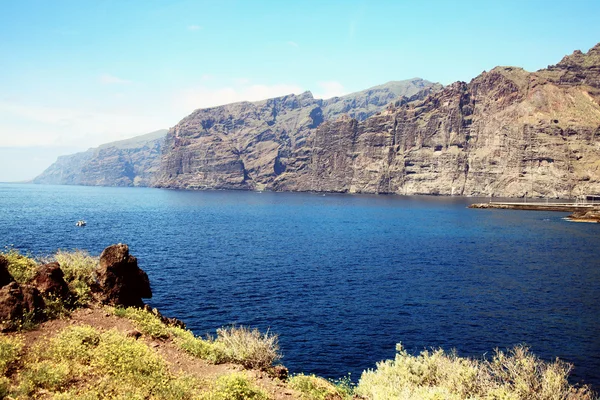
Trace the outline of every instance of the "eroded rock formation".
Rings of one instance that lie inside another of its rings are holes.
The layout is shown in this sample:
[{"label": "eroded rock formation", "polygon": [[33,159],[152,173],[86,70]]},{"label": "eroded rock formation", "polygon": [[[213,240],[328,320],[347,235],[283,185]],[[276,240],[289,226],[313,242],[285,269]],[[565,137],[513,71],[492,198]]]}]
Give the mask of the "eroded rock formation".
[{"label": "eroded rock formation", "polygon": [[137,266],[137,259],[129,254],[129,247],[125,244],[118,244],[107,247],[102,253],[100,257],[100,262],[96,272],[99,287],[101,291],[101,301],[107,304],[126,306],[144,306],[142,298],[151,298],[152,294],[148,277],[146,273]]},{"label": "eroded rock formation", "polygon": [[316,101],[308,92],[255,103],[241,103],[196,111],[169,131],[165,143],[159,186],[196,189],[213,188],[292,191],[309,191],[523,197],[573,197],[588,193],[600,193],[600,44],[587,53],[575,52],[554,66],[532,73],[513,67],[498,67],[483,73],[468,83],[457,82],[441,90],[431,90],[397,100],[382,111],[352,119],[344,109],[332,116],[325,103]]}]

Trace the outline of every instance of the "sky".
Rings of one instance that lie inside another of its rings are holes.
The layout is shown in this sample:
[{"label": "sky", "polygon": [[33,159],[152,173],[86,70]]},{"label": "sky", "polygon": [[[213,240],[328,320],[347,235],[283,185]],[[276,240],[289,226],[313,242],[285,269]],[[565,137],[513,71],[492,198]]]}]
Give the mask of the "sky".
[{"label": "sky", "polygon": [[310,90],[315,97],[326,98],[346,94],[390,81],[419,77],[446,85],[458,80],[467,81],[497,65],[514,65],[533,71],[556,63],[576,49],[586,51],[600,41],[600,0],[544,1],[529,0],[475,1],[361,1],[357,0],[315,1],[210,1],[98,0],[90,1],[4,0],[0,14],[0,182],[32,179],[61,155],[172,126],[195,109],[245,100],[256,100]]}]

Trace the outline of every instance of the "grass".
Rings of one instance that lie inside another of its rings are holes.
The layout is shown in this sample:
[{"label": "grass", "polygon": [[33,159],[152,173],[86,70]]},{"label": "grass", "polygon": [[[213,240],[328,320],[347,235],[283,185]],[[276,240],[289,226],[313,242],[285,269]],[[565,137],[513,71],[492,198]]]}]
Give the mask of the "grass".
[{"label": "grass", "polygon": [[91,287],[94,282],[94,273],[99,261],[97,257],[92,257],[86,252],[81,250],[77,250],[70,252],[59,250],[53,258],[56,262],[60,263],[60,267],[64,274],[64,280],[68,283],[70,290],[76,295],[76,299],[77,304],[82,306],[88,304],[92,299],[92,294]]},{"label": "grass", "polygon": [[178,347],[192,356],[203,359],[216,364],[226,362],[238,363],[247,368],[266,369],[282,357],[279,352],[278,337],[268,332],[264,334],[255,329],[250,329],[246,327],[229,327],[218,329],[216,338],[209,338],[203,339],[194,335],[191,331],[173,326],[165,325],[159,317],[150,312],[138,308],[131,307],[127,308],[113,308],[112,313],[117,316],[130,319],[140,332],[155,339],[165,340],[171,338]]},{"label": "grass", "polygon": [[263,334],[256,329],[252,329],[241,326],[240,327],[232,326],[231,327],[221,328],[217,330],[217,337],[214,344],[221,345],[224,350],[227,360],[241,364],[247,368],[264,369],[269,367],[281,358],[279,351],[278,336],[267,332]]},{"label": "grass", "polygon": [[23,341],[18,337],[0,336],[0,375],[4,376],[19,359],[23,346]]},{"label": "grass", "polygon": [[218,378],[210,390],[204,393],[201,397],[202,400],[266,400],[270,398],[264,391],[249,381],[247,377],[242,374],[234,373],[233,374],[225,375]]},{"label": "grass", "polygon": [[[98,263],[98,258],[89,256],[86,252],[79,250],[71,252],[59,250],[53,257],[37,260],[30,256],[21,254],[17,249],[8,248],[1,254],[8,260],[8,270],[18,284],[29,284],[37,273],[40,264],[54,261],[58,262],[71,292],[75,295],[75,301],[51,296],[43,296],[45,306],[43,313],[47,319],[52,319],[68,317],[72,308],[86,306],[93,300],[91,287],[94,282],[94,271]],[[19,330],[31,330],[37,326],[35,312],[30,311],[17,321],[5,321],[5,328]]]},{"label": "grass", "polygon": [[342,379],[342,385],[337,385],[326,379],[313,375],[298,374],[291,377],[288,382],[289,387],[300,392],[304,400],[320,400],[351,399],[353,394],[349,383]]},{"label": "grass", "polygon": [[480,360],[458,357],[455,352],[447,353],[442,350],[424,351],[414,357],[398,344],[396,359],[379,362],[376,370],[368,370],[363,373],[355,390],[356,394],[373,400],[396,399],[474,399],[524,399],[547,400],[570,399],[591,400],[595,395],[586,387],[577,388],[569,384],[567,379],[571,366],[558,360],[554,362],[545,362],[534,356],[527,347],[518,346],[506,352],[497,351],[491,360]]}]

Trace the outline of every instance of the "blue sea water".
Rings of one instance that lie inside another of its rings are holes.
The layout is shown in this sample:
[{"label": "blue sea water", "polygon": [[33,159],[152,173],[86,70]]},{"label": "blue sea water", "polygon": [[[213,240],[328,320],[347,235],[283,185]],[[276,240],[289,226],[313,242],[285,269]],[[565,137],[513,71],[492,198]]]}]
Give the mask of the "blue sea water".
[{"label": "blue sea water", "polygon": [[[460,355],[475,356],[524,343],[545,360],[557,357],[575,364],[573,381],[584,381],[600,388],[600,225],[566,222],[565,213],[466,209],[473,199],[457,198],[335,195],[217,191],[196,192],[137,188],[117,188],[0,184],[0,246],[9,245],[34,255],[46,255],[60,249],[82,248],[97,256],[107,245],[126,242],[151,280],[154,297],[148,302],[166,315],[180,318],[197,334],[211,333],[225,324],[244,324],[279,334],[284,364],[293,372],[313,373],[335,378],[351,373],[355,381],[364,369],[373,368],[378,360],[393,358],[398,341],[412,353],[431,347],[455,348]],[[74,226],[80,218],[89,222],[85,229]]]}]

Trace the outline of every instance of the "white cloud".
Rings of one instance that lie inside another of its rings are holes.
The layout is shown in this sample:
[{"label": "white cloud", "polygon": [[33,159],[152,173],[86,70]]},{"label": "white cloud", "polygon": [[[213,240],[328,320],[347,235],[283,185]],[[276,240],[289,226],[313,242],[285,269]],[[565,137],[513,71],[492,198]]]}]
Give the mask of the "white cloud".
[{"label": "white cloud", "polygon": [[202,27],[198,25],[190,25],[186,28],[190,31],[197,31],[201,29],[202,29]]},{"label": "white cloud", "polygon": [[298,48],[299,46],[296,42],[292,41],[288,41],[287,44],[292,47]]},{"label": "white cloud", "polygon": [[106,73],[100,75],[100,82],[104,84],[130,84],[133,82],[132,81],[120,78],[110,74]]},{"label": "white cloud", "polygon": [[40,106],[28,104],[0,101],[0,147],[48,146],[47,147],[65,146],[90,147],[152,131],[167,126],[163,118],[152,113],[145,115],[137,115],[133,113],[103,112],[83,109]]},{"label": "white cloud", "polygon": [[328,99],[333,97],[342,96],[348,93],[342,84],[336,81],[324,81],[322,82],[318,82],[319,89],[314,93],[315,98]]},{"label": "white cloud", "polygon": [[235,102],[246,101],[256,101],[295,93],[296,94],[303,92],[302,88],[296,85],[283,84],[267,85],[254,84],[252,85],[241,85],[237,87],[231,87],[211,88],[200,86],[191,89],[187,89],[175,94],[174,102],[183,110],[187,113],[199,108],[206,108]]}]

